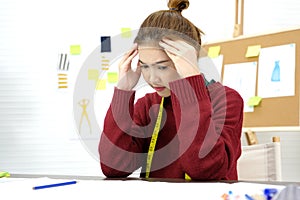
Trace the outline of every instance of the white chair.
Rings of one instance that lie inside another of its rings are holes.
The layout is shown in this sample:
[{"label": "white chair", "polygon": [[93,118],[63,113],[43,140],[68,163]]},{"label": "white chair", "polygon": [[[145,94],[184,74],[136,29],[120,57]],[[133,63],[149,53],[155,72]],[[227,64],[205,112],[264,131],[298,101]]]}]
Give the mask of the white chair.
[{"label": "white chair", "polygon": [[237,165],[238,177],[239,180],[252,181],[281,181],[281,149],[280,142],[278,137],[273,137],[273,142],[262,144],[255,144],[247,146],[242,146],[242,152],[241,156],[238,161]]}]

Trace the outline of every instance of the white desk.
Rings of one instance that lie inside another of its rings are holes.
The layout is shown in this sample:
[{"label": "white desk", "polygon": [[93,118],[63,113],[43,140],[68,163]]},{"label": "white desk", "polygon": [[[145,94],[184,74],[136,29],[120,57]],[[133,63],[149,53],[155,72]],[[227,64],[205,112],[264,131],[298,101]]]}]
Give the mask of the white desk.
[{"label": "white desk", "polygon": [[[151,200],[166,199],[199,199],[212,200],[220,200],[223,194],[232,191],[235,196],[240,195],[240,200],[247,199],[243,196],[246,194],[252,195],[257,194],[261,194],[265,188],[275,188],[279,191],[285,188],[285,184],[272,184],[262,183],[240,182],[231,183],[223,182],[193,182],[177,181],[155,180],[149,181],[137,179],[121,179],[109,180],[99,177],[81,177],[47,176],[12,175],[10,178],[0,178],[0,187],[1,195],[6,197],[4,199],[28,199],[32,200],[49,199],[55,200],[62,199],[78,199],[82,200],[103,199],[136,199],[143,200],[147,199]],[[66,181],[77,180],[76,184],[36,190],[31,189],[35,186],[64,182]]]}]

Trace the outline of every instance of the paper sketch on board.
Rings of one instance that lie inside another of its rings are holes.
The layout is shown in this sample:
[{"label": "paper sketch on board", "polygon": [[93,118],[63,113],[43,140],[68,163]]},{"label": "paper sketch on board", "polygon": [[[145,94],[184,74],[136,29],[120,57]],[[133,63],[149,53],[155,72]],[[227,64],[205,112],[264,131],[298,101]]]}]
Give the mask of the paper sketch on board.
[{"label": "paper sketch on board", "polygon": [[207,56],[205,57],[201,57],[198,61],[198,63],[201,73],[203,73],[208,80],[214,79],[216,81],[220,81],[221,83],[221,76],[223,64],[223,55],[219,55],[219,56],[212,58]]},{"label": "paper sketch on board", "polygon": [[258,96],[264,98],[286,96],[295,96],[295,44],[288,44],[284,45],[264,48],[261,49],[259,60],[258,77]]},{"label": "paper sketch on board", "polygon": [[224,65],[224,69],[223,82],[224,85],[234,89],[240,94],[243,99],[244,103],[244,112],[253,112],[254,110],[253,106],[248,106],[247,103],[250,98],[254,96],[255,96],[256,78],[257,62],[246,62],[244,63],[228,64]]}]

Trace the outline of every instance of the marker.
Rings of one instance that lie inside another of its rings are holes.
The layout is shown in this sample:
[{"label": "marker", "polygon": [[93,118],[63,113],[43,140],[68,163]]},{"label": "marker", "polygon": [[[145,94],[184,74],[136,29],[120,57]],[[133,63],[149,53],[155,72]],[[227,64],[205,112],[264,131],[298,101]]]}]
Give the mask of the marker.
[{"label": "marker", "polygon": [[78,182],[76,181],[67,181],[69,182],[65,182],[52,184],[37,186],[33,187],[33,190],[44,189],[54,187],[64,186],[67,185],[75,184]]},{"label": "marker", "polygon": [[246,194],[245,193],[245,198],[248,200],[254,200],[250,195]]},{"label": "marker", "polygon": [[264,194],[267,200],[271,200],[277,193],[279,191],[275,188],[268,188],[264,189]]}]

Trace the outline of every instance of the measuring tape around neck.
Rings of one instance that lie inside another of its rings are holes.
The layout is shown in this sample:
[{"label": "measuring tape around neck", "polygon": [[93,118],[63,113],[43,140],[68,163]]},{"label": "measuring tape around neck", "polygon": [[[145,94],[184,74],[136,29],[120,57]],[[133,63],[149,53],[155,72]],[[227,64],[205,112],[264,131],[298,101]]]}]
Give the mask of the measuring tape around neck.
[{"label": "measuring tape around neck", "polygon": [[164,97],[162,97],[159,109],[159,111],[155,126],[153,132],[151,139],[147,156],[146,170],[146,174],[145,177],[148,178],[149,178],[150,171],[153,157],[155,148],[158,135],[159,132],[162,119],[163,107]]}]

